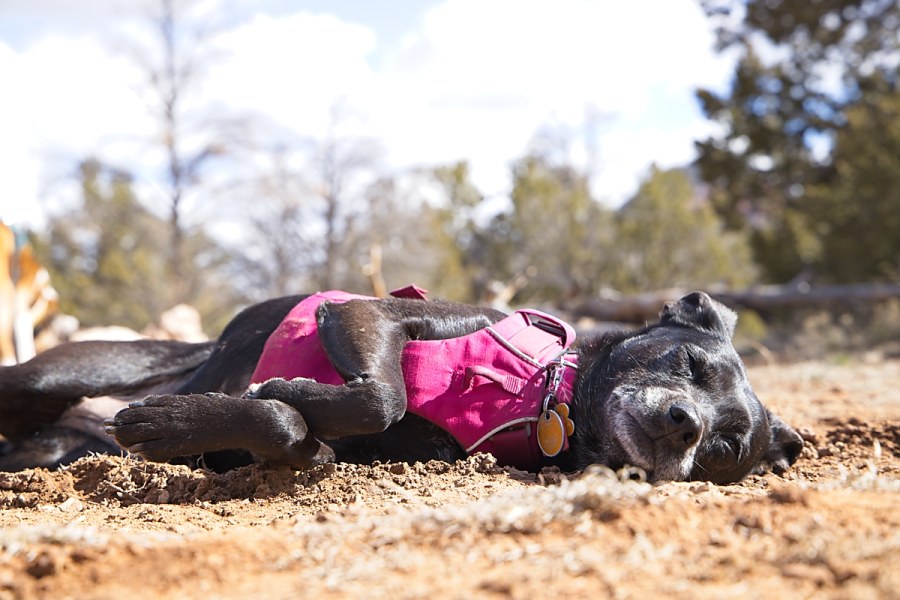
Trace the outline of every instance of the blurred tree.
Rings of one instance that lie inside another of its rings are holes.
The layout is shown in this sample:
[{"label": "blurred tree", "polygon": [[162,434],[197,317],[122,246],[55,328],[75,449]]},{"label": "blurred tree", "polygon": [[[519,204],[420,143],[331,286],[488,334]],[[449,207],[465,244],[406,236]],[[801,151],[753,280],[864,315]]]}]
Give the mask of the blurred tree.
[{"label": "blurred tree", "polygon": [[355,271],[370,277],[370,291],[382,291],[412,283],[428,289],[432,297],[464,301],[477,301],[474,280],[479,268],[470,252],[478,232],[472,213],[483,197],[468,179],[468,167],[464,162],[449,166],[411,171],[399,175],[381,178],[367,188],[365,217],[357,222],[354,238],[355,249],[348,254],[355,259]]},{"label": "blurred tree", "polygon": [[[809,3],[780,0],[700,0],[709,15],[716,22],[720,51],[738,51],[739,58],[731,88],[725,96],[703,89],[697,93],[706,115],[721,125],[724,132],[699,143],[697,164],[703,179],[711,184],[710,199],[729,227],[751,230],[754,255],[770,281],[783,282],[805,273],[832,279],[843,277],[829,266],[834,254],[824,250],[822,232],[829,231],[831,245],[843,229],[830,226],[827,213],[816,206],[824,202],[822,191],[834,186],[842,173],[834,168],[832,151],[841,133],[856,125],[848,119],[848,110],[866,98],[870,111],[887,108],[877,97],[888,99],[897,95],[900,7],[894,0],[831,0]],[[878,202],[874,197],[854,201],[863,210],[862,202]],[[866,243],[862,238],[855,238],[856,245]],[[875,119],[887,119],[888,112]],[[815,199],[810,190],[818,190]]]},{"label": "blurred tree", "polygon": [[355,286],[367,293],[383,294],[395,288],[414,283],[429,290],[434,297],[443,297],[444,291],[437,285],[442,275],[439,266],[442,257],[434,242],[436,233],[431,227],[431,211],[428,205],[424,204],[420,193],[425,180],[421,173],[408,173],[401,176],[383,176],[368,187],[365,194],[366,202],[365,218],[358,221],[353,242],[355,247],[348,257],[354,259],[352,272],[369,280],[356,279]]},{"label": "blurred tree", "polygon": [[482,287],[490,276],[489,267],[485,262],[489,244],[486,234],[476,221],[476,211],[483,205],[485,198],[471,180],[469,164],[465,161],[459,161],[453,164],[439,167],[434,170],[434,177],[440,186],[444,202],[435,206],[427,206],[424,212],[425,222],[432,234],[432,243],[439,252],[440,259],[435,271],[441,275],[432,285],[439,296],[459,301],[476,302],[484,296]]},{"label": "blurred tree", "polygon": [[309,182],[309,187],[313,200],[311,208],[319,219],[321,227],[318,237],[317,258],[312,274],[320,289],[333,289],[347,286],[359,279],[359,270],[350,264],[348,250],[360,234],[356,229],[364,227],[360,219],[366,209],[365,190],[376,179],[377,165],[381,149],[374,140],[341,133],[342,124],[346,118],[339,103],[332,106],[328,128],[324,137],[312,143],[315,148]]},{"label": "blurred tree", "polygon": [[654,166],[634,197],[616,213],[615,259],[606,278],[607,284],[625,292],[643,291],[672,287],[693,288],[719,284],[742,287],[752,282],[756,274],[749,245],[741,233],[725,233],[721,222],[708,202],[698,195],[687,173],[682,169],[660,170]]},{"label": "blurred tree", "polygon": [[163,276],[169,291],[169,303],[196,302],[195,294],[203,283],[191,280],[183,266],[190,263],[191,243],[188,238],[195,234],[184,220],[188,202],[193,201],[195,209],[209,163],[226,155],[246,134],[244,123],[231,117],[216,118],[214,110],[192,104],[212,55],[211,33],[214,21],[201,0],[152,0],[147,18],[152,36],[148,38],[133,37],[122,45],[142,73],[147,85],[144,95],[159,130],[152,143],[163,155],[163,166],[159,182],[165,196],[169,240],[165,247],[168,270]]},{"label": "blurred tree", "polygon": [[77,317],[86,326],[117,324],[139,329],[153,321],[167,306],[155,289],[160,281],[165,281],[165,243],[158,234],[163,223],[140,205],[133,192],[130,178],[126,173],[105,167],[96,160],[87,160],[79,166],[83,205],[50,218],[47,238],[41,245],[52,280],[60,293],[62,310]]},{"label": "blurred tree", "polygon": [[291,165],[291,155],[283,148],[278,148],[268,155],[268,166],[262,167],[247,189],[239,191],[247,199],[244,203],[246,210],[241,216],[243,223],[240,233],[235,236],[238,271],[236,275],[249,301],[258,302],[269,298],[316,290],[316,284],[311,278],[314,273],[314,260],[317,240],[311,225],[309,196],[302,175],[297,168]]},{"label": "blurred tree", "polygon": [[591,293],[600,287],[601,281],[596,275],[604,273],[609,262],[608,248],[612,240],[610,213],[591,197],[586,177],[569,164],[553,164],[547,158],[532,153],[513,165],[512,209],[495,217],[490,226],[490,251],[487,263],[498,276],[510,280],[520,273],[529,273],[531,281],[518,300],[535,297],[545,300],[557,300]]},{"label": "blurred tree", "polygon": [[837,132],[831,165],[835,173],[833,185],[812,186],[809,190],[811,220],[821,240],[821,271],[836,282],[855,282],[867,280],[900,280],[900,94],[868,96],[845,111],[847,125]]},{"label": "blurred tree", "polygon": [[[79,170],[82,198],[81,205],[50,217],[46,237],[38,237],[35,244],[61,298],[61,310],[77,317],[84,326],[123,325],[139,330],[157,320],[162,311],[171,306],[165,285],[167,268],[166,257],[167,239],[158,235],[165,222],[148,211],[136,200],[129,174],[105,166],[93,159],[82,162]],[[219,248],[204,236],[193,236],[190,240],[190,262],[183,267],[190,276],[200,270],[216,273],[228,259]],[[212,310],[230,309],[235,305],[227,282],[214,278],[215,294],[197,295],[197,308],[208,317],[205,321],[215,327],[217,315]]]},{"label": "blurred tree", "polygon": [[[237,276],[244,281],[249,298],[256,299],[319,290],[338,288],[361,292],[371,291],[361,270],[369,249],[359,250],[372,237],[370,233],[376,226],[372,212],[374,199],[383,197],[369,190],[377,188],[380,148],[372,139],[343,133],[344,118],[338,105],[333,105],[326,133],[321,137],[283,143],[264,156],[265,165],[250,177],[248,184],[237,188],[237,201],[245,207],[241,217],[246,226],[236,237],[235,252],[240,255],[241,272]],[[391,230],[391,223],[379,222],[381,226]]]}]

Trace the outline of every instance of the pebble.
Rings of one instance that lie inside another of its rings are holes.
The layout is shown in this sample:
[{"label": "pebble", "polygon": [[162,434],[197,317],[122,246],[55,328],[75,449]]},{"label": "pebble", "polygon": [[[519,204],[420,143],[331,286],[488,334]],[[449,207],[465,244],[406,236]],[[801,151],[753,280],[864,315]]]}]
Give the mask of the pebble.
[{"label": "pebble", "polygon": [[60,511],[67,512],[81,512],[84,508],[84,504],[76,497],[72,496],[62,503],[58,507]]}]

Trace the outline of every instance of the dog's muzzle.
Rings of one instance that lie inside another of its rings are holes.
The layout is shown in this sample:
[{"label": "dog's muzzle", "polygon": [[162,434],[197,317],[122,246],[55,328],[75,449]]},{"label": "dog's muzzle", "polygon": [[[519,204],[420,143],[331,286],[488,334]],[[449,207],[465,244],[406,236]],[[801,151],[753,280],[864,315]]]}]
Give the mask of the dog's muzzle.
[{"label": "dog's muzzle", "polygon": [[620,390],[614,393],[618,406],[613,415],[614,430],[613,434],[631,464],[650,472],[654,479],[686,479],[691,470],[696,449],[704,433],[704,424],[699,412],[693,402],[683,394],[664,388],[647,388],[640,390]]}]

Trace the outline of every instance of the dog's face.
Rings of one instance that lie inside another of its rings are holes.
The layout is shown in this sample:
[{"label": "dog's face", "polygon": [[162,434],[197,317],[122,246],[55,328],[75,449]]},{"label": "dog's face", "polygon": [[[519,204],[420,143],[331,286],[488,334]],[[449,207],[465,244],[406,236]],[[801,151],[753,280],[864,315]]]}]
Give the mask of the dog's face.
[{"label": "dog's face", "polygon": [[767,461],[776,470],[788,468],[802,449],[802,438],[764,408],[750,387],[743,364],[730,342],[737,319],[732,311],[698,291],[665,306],[659,323],[632,334],[590,341],[582,348],[582,364],[576,395],[578,458],[584,464],[599,462],[615,468],[627,464],[643,468],[653,480],[678,480],[699,479],[722,483],[737,481]]}]

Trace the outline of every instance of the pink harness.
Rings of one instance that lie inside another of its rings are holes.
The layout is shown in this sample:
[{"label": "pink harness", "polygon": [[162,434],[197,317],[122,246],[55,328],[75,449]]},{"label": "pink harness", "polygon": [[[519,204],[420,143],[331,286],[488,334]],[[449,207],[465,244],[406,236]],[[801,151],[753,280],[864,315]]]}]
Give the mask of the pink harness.
[{"label": "pink harness", "polygon": [[[576,337],[573,329],[563,321],[536,310],[520,310],[488,327],[465,336],[444,340],[413,340],[404,345],[402,364],[407,396],[407,410],[447,430],[468,453],[490,452],[502,463],[530,469],[539,469],[547,456],[554,456],[567,448],[574,426],[568,416],[577,364],[577,355],[566,353]],[[374,298],[335,291],[313,294],[296,305],[269,338],[252,377],[254,384],[277,376],[287,379],[304,376],[325,384],[342,385],[344,381],[330,363],[318,339],[316,310],[323,301],[342,303],[352,299],[370,300]],[[416,298],[415,288],[403,288],[396,294]]]}]

